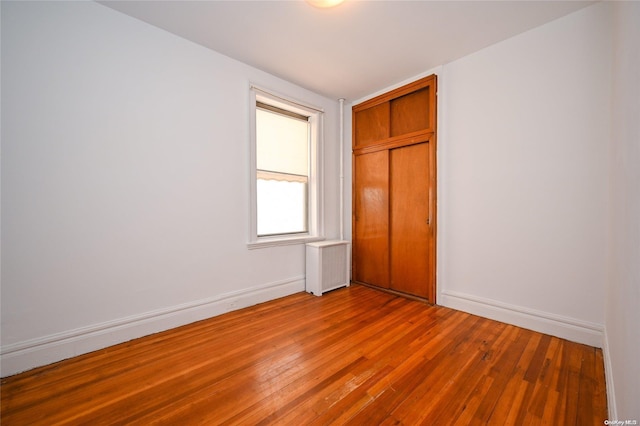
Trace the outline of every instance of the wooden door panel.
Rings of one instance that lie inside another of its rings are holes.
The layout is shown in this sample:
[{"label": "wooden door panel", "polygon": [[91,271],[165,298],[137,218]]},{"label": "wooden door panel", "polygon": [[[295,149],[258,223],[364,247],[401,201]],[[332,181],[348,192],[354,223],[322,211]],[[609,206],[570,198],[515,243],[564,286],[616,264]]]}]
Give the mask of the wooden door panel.
[{"label": "wooden door panel", "polygon": [[429,106],[430,99],[429,86],[392,100],[390,103],[391,127],[391,136],[397,136],[406,134],[417,131],[429,129],[430,125],[429,120],[430,115]]},{"label": "wooden door panel", "polygon": [[380,151],[372,153],[354,156],[354,171],[358,177],[355,181],[354,190],[354,243],[353,272],[354,280],[382,287],[389,288],[389,262],[388,258],[389,230],[389,189],[388,185],[389,177],[389,160],[388,151]]},{"label": "wooden door panel", "polygon": [[390,288],[399,291],[418,296],[428,298],[430,281],[429,260],[430,235],[428,222],[429,216],[429,144],[426,142],[418,144],[395,149],[390,151],[390,275],[391,279]]},{"label": "wooden door panel", "polygon": [[386,102],[354,113],[355,118],[354,123],[354,133],[353,148],[361,148],[376,143],[389,137],[390,135],[390,102]]}]

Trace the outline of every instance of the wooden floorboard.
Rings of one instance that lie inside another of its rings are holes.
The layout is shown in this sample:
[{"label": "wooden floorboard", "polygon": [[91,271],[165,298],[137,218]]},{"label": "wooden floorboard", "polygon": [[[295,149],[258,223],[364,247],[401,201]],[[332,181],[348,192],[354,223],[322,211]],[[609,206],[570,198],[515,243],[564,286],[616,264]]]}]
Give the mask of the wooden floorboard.
[{"label": "wooden floorboard", "polygon": [[437,307],[357,285],[318,296],[301,293],[146,337],[2,379],[0,418],[3,426],[76,424],[81,425],[145,424],[316,425],[343,424],[368,425],[520,425],[525,424],[574,425],[602,425],[607,416],[604,370],[601,350],[442,307]]}]

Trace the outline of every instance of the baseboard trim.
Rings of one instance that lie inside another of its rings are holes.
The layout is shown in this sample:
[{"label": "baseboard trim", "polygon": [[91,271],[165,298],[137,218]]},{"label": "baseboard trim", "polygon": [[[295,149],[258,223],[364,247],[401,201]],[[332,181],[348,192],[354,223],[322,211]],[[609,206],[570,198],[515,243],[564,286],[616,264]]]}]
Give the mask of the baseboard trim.
[{"label": "baseboard trim", "polygon": [[618,419],[615,392],[614,378],[613,373],[612,364],[607,332],[605,326],[603,341],[603,352],[607,399],[608,407],[608,419]]},{"label": "baseboard trim", "polygon": [[4,377],[124,342],[151,334],[163,331],[239,309],[299,292],[305,291],[305,276],[299,276],[290,279],[269,283],[219,295],[211,298],[203,299],[114,320],[3,346],[0,350],[0,375]]},{"label": "baseboard trim", "polygon": [[602,325],[536,310],[476,296],[454,291],[442,291],[439,296],[439,304],[448,307],[521,327],[599,348],[603,348],[604,329]]}]

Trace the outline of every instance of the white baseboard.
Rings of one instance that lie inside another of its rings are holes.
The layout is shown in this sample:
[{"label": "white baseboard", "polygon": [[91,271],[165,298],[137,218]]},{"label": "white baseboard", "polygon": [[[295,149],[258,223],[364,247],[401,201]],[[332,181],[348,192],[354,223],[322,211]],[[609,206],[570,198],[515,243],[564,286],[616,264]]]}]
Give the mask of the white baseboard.
[{"label": "white baseboard", "polygon": [[606,384],[606,389],[608,409],[608,419],[618,419],[615,395],[615,390],[612,366],[610,350],[606,328],[605,327],[603,342],[604,340],[603,351],[604,365]]},{"label": "white baseboard", "polygon": [[604,329],[602,325],[579,320],[506,303],[453,291],[442,291],[439,296],[438,301],[440,305],[499,321],[584,344],[600,348],[603,348]]},{"label": "white baseboard", "polygon": [[301,276],[282,281],[265,284],[200,300],[119,319],[3,346],[0,350],[1,370],[0,376],[4,377],[127,341],[194,322],[305,290],[305,277]]}]

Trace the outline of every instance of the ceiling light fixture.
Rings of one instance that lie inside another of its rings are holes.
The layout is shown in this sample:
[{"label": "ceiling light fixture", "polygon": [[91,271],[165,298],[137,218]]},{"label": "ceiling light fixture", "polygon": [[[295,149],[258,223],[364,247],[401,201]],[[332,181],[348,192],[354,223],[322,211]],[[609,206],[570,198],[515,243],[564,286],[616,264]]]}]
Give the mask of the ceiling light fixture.
[{"label": "ceiling light fixture", "polygon": [[306,0],[308,4],[318,8],[329,8],[337,6],[344,2],[344,0]]}]

